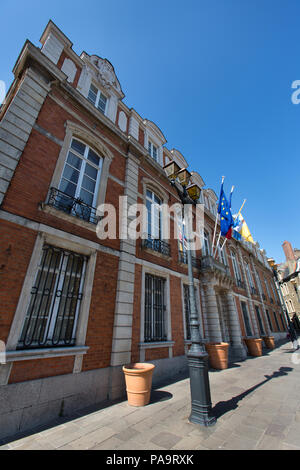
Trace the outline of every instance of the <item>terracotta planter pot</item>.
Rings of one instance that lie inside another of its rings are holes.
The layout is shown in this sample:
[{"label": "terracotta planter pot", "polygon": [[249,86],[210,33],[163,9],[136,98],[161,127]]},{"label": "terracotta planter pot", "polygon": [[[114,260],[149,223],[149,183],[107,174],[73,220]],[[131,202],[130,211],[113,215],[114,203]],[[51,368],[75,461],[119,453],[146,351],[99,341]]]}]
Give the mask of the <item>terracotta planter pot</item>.
[{"label": "terracotta planter pot", "polygon": [[275,344],[274,337],[272,336],[263,336],[262,338],[264,342],[266,347],[269,349],[273,349],[275,348]]},{"label": "terracotta planter pot", "polygon": [[249,353],[252,357],[253,356],[257,357],[262,355],[262,339],[258,338],[248,338],[243,340],[245,341]]},{"label": "terracotta planter pot", "polygon": [[123,366],[123,370],[125,377],[126,389],[127,393],[128,403],[133,406],[144,406],[148,404],[150,400],[150,396],[152,383],[152,377],[155,366],[149,363],[134,363]]},{"label": "terracotta planter pot", "polygon": [[209,356],[209,362],[211,367],[215,369],[226,369],[228,366],[228,351],[229,343],[222,342],[218,342],[212,343],[214,342],[210,343],[205,343],[205,347]]}]

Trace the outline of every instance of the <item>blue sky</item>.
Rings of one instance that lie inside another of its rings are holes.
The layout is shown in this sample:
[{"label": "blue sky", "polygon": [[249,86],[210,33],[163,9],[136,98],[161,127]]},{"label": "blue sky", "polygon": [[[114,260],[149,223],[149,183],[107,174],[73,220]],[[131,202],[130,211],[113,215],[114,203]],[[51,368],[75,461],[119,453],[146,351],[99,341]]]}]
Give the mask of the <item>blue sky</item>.
[{"label": "blue sky", "polygon": [[105,57],[113,64],[125,95],[125,103],[136,110],[141,116],[155,122],[166,136],[168,149],[177,148],[190,163],[189,169],[200,173],[206,184],[218,194],[222,175],[226,176],[224,184],[227,194],[234,184],[233,212],[237,212],[246,197],[247,200],[242,213],[255,240],[278,262],[284,261],[282,242],[287,240],[300,249],[299,187],[300,167],[300,105],[291,104],[292,82],[300,79],[300,2],[296,0],[157,0],[72,1],[64,0],[47,2],[18,0],[13,2],[2,2],[0,38],[1,50],[0,80],[4,80],[9,86],[13,79],[12,69],[26,38],[38,46],[40,37],[50,17],[73,43],[73,49],[79,54],[83,51]]}]

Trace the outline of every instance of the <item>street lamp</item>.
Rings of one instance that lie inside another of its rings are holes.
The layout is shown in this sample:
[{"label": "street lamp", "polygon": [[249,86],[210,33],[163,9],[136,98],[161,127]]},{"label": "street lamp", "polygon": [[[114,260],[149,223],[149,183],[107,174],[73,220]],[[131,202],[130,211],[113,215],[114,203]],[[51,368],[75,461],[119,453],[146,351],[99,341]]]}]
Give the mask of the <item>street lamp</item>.
[{"label": "street lamp", "polygon": [[[198,315],[196,309],[192,261],[190,245],[191,238],[189,229],[190,225],[189,219],[185,225],[185,230],[187,241],[187,257],[189,286],[190,308],[190,318],[191,346],[187,354],[190,377],[191,405],[191,413],[188,420],[193,423],[208,426],[212,425],[216,423],[216,419],[211,413],[212,408],[208,372],[208,356],[200,336]],[[192,185],[188,186],[191,174],[183,168],[169,178],[172,186],[176,188],[178,194],[183,205],[184,206],[191,203],[196,204],[200,196],[201,189],[196,185]],[[181,184],[181,188],[176,181],[177,177]]]}]

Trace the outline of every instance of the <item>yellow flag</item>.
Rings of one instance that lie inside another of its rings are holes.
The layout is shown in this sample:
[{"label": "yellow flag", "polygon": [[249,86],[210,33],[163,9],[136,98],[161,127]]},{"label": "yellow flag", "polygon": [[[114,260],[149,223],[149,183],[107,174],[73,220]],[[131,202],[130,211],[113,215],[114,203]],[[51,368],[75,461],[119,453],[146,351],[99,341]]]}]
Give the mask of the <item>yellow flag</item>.
[{"label": "yellow flag", "polygon": [[241,217],[242,223],[241,228],[239,232],[244,239],[249,242],[254,243],[255,243],[253,239],[249,229],[241,213],[240,215],[240,219]]}]

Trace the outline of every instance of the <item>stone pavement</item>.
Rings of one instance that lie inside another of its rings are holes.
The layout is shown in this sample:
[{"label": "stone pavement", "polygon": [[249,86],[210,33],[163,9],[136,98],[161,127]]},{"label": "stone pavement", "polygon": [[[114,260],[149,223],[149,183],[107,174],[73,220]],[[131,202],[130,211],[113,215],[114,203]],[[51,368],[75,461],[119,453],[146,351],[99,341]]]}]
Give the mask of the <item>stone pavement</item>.
[{"label": "stone pavement", "polygon": [[190,396],[189,379],[180,377],[176,382],[165,384],[152,392],[150,405],[140,408],[130,407],[126,401],[119,401],[113,404],[108,403],[100,408],[86,410],[71,417],[58,419],[53,423],[1,442],[0,450],[10,449],[17,450],[46,450],[50,449],[73,450],[95,449],[100,450],[170,450],[174,451],[183,450],[289,450],[300,449],[300,351],[294,354],[290,342],[285,342],[272,351],[264,350],[263,357],[251,358],[231,365],[228,369],[221,371],[210,370],[209,375],[213,410],[218,419],[216,424],[208,428],[189,423],[188,418],[190,411]]}]

